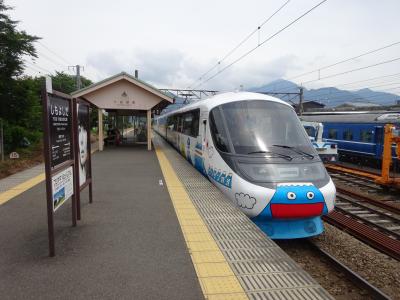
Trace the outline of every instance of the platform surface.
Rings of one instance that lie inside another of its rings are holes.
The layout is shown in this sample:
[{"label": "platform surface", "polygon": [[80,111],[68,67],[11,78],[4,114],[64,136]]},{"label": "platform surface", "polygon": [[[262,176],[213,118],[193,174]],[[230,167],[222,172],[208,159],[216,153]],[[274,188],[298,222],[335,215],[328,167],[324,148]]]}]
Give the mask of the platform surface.
[{"label": "platform surface", "polygon": [[163,177],[154,151],[148,152],[145,146],[136,148],[116,148],[93,155],[94,203],[88,205],[87,190],[82,193],[83,199],[82,220],[75,229],[71,227],[71,205],[70,201],[63,205],[55,214],[56,257],[48,258],[45,186],[43,182],[0,206],[0,299],[202,299],[203,295],[167,190],[158,183]]},{"label": "platform surface", "polygon": [[[153,140],[157,150],[162,152],[176,175],[207,228],[230,270],[220,274],[213,268],[208,272],[202,272],[206,264],[196,262],[196,257],[211,252],[205,246],[201,247],[197,244],[192,244],[187,236],[186,232],[194,229],[196,224],[183,225],[183,230],[192,256],[203,291],[207,298],[212,298],[220,293],[221,298],[215,297],[219,299],[243,299],[333,299],[313,278],[303,270],[280,248],[270,239],[208,180],[203,176],[176,151],[159,136],[155,134]],[[164,170],[163,163],[160,161],[164,175],[166,178],[171,197],[181,223],[187,223],[192,217],[186,216],[186,207],[180,208],[181,202],[174,200],[177,187],[176,180],[168,180],[170,171]],[[230,290],[234,291],[237,287],[232,282],[233,277],[240,285],[242,290],[236,292],[237,298],[230,294],[222,294]],[[234,287],[225,287],[228,283]]]},{"label": "platform surface", "polygon": [[75,229],[71,227],[71,201],[63,205],[55,214],[56,258],[48,258],[45,189],[43,182],[3,203],[0,207],[0,299],[212,299],[330,299],[329,294],[321,287],[237,208],[213,185],[172,148],[159,137],[154,137],[155,151],[147,151],[146,146],[110,148],[93,156],[94,204],[88,204],[87,189],[82,194],[82,220]]}]

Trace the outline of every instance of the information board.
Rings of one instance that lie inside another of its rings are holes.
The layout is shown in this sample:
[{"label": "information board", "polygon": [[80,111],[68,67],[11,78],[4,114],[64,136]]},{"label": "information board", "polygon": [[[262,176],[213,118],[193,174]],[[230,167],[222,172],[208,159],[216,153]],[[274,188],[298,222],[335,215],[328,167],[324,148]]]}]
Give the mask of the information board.
[{"label": "information board", "polygon": [[50,138],[51,156],[51,167],[54,168],[64,162],[72,159],[71,130],[72,123],[71,102],[67,99],[66,99],[49,94],[49,109],[48,113],[49,121]]},{"label": "information board", "polygon": [[53,211],[55,211],[67,200],[73,195],[73,170],[72,166],[58,173],[52,177],[52,193]]}]

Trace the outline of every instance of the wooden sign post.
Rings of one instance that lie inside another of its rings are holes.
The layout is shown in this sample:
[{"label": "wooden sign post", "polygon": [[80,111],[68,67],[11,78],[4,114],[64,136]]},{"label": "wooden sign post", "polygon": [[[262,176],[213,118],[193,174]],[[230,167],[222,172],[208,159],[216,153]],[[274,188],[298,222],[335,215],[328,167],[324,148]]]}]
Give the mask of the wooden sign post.
[{"label": "wooden sign post", "polygon": [[74,145],[75,145],[73,131],[72,99],[42,91],[43,109],[44,139],[44,153],[45,161],[46,183],[47,208],[49,247],[49,254],[52,258],[55,254],[54,221],[54,212],[71,197],[72,199],[72,226],[76,226],[76,194],[74,172],[75,174]]}]

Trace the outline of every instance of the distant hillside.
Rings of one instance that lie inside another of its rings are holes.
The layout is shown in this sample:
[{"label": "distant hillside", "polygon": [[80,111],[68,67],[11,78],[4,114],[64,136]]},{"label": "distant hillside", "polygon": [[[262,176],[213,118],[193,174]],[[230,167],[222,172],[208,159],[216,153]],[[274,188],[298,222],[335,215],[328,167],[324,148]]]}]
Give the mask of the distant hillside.
[{"label": "distant hillside", "polygon": [[[326,87],[328,88],[313,89],[309,90],[304,87],[304,101],[316,101],[324,104],[328,107],[334,107],[342,104],[346,102],[369,102],[384,105],[391,105],[396,103],[396,100],[400,100],[400,96],[391,93],[379,92],[368,89],[363,89],[356,91],[341,90],[333,87]],[[294,92],[298,91],[299,86],[291,81],[280,79],[259,87],[249,89],[250,91],[265,92]],[[286,99],[282,97],[276,96],[279,98]],[[294,99],[294,101],[298,101],[298,99]]]}]

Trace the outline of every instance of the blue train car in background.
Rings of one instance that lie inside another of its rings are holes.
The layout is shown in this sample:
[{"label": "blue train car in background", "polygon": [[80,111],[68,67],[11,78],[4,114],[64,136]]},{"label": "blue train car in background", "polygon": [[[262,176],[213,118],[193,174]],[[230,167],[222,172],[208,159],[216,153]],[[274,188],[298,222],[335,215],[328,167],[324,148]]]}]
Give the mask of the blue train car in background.
[{"label": "blue train car in background", "polygon": [[[305,113],[301,116],[304,121],[317,122],[323,123],[324,127],[323,138],[330,142],[334,142],[338,144],[339,160],[346,161],[368,163],[376,166],[380,165],[382,157],[384,136],[384,126],[389,123],[395,125],[397,129],[400,129],[400,112],[316,112],[312,113]],[[393,147],[393,159],[396,159],[395,151],[395,147]]]}]

